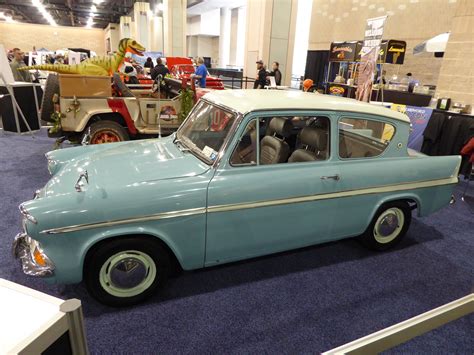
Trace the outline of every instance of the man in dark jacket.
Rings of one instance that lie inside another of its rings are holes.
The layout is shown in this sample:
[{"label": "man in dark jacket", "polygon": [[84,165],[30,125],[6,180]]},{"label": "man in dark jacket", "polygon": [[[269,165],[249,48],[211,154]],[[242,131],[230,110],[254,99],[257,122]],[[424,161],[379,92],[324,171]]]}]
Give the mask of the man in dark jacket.
[{"label": "man in dark jacket", "polygon": [[163,65],[161,57],[157,59],[157,64],[151,71],[151,77],[154,81],[159,75],[162,75],[163,79],[166,75],[167,74],[169,74],[169,71],[167,67]]},{"label": "man in dark jacket", "polygon": [[264,64],[262,60],[259,60],[256,62],[257,66],[257,75],[256,79],[254,83],[254,89],[264,89],[266,82],[267,73],[264,67]]},{"label": "man in dark jacket", "polygon": [[272,70],[269,75],[275,77],[275,82],[277,86],[280,86],[281,84],[282,75],[279,69],[279,63],[275,61],[275,62],[272,63]]}]

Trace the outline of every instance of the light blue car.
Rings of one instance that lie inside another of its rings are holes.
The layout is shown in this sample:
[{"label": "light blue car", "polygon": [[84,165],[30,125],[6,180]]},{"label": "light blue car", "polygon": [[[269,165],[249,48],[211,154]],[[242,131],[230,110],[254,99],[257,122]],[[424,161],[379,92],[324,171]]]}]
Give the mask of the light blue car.
[{"label": "light blue car", "polygon": [[395,111],[348,99],[310,93],[270,90],[229,90],[210,93],[200,100],[178,131],[167,138],[70,148],[47,153],[48,168],[52,176],[46,186],[36,192],[34,199],[19,206],[23,217],[22,232],[15,237],[14,250],[26,274],[41,277],[56,283],[77,283],[84,280],[91,294],[99,301],[114,306],[130,305],[142,301],[164,284],[170,272],[177,269],[191,270],[356,236],[371,249],[384,250],[397,244],[408,231],[413,208],[421,217],[437,211],[450,203],[460,164],[459,156],[431,157],[406,149],[410,129],[409,118]]}]

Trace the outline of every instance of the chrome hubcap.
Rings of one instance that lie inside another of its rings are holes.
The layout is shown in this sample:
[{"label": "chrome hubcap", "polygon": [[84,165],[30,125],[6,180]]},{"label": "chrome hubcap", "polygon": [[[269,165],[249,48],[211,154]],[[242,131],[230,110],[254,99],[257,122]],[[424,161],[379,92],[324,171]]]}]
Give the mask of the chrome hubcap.
[{"label": "chrome hubcap", "polygon": [[374,236],[377,242],[384,244],[393,241],[400,233],[403,227],[404,223],[404,216],[403,211],[398,208],[390,208],[382,213],[378,218],[375,224],[374,229]]},{"label": "chrome hubcap", "polygon": [[152,258],[147,254],[140,251],[128,250],[116,254],[110,257],[103,265],[100,271],[100,282],[105,291],[112,295],[119,297],[131,297],[139,294],[143,292],[152,285],[156,277],[156,266]]}]

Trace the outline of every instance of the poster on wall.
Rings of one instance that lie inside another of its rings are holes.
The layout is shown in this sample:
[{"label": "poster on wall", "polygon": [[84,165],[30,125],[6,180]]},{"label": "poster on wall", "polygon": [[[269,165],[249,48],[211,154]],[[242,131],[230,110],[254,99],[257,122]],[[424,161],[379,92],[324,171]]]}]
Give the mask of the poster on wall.
[{"label": "poster on wall", "polygon": [[408,148],[416,150],[420,152],[423,141],[423,133],[433,112],[433,109],[428,107],[421,107],[411,106],[396,104],[392,104],[391,109],[405,114],[409,117],[411,124],[411,129],[410,134],[408,140]]}]

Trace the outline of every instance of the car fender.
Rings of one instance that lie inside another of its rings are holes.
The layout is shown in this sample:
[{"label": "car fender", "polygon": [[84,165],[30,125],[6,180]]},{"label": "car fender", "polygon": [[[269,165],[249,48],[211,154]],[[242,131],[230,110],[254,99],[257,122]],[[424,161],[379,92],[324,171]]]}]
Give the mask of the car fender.
[{"label": "car fender", "polygon": [[372,209],[371,213],[370,213],[366,222],[366,226],[368,227],[375,215],[382,205],[391,202],[404,200],[405,201],[410,200],[415,202],[417,207],[417,214],[420,215],[422,206],[421,205],[421,198],[417,193],[413,192],[403,192],[402,192],[381,197]]},{"label": "car fender", "polygon": [[123,227],[110,230],[102,231],[91,234],[87,241],[83,244],[83,248],[81,258],[81,268],[83,270],[85,258],[88,252],[98,243],[109,239],[110,240],[121,237],[137,235],[154,237],[161,241],[169,248],[176,258],[181,267],[183,267],[183,257],[178,248],[173,241],[172,238],[163,231],[158,231],[152,228],[141,226],[123,226]]}]

